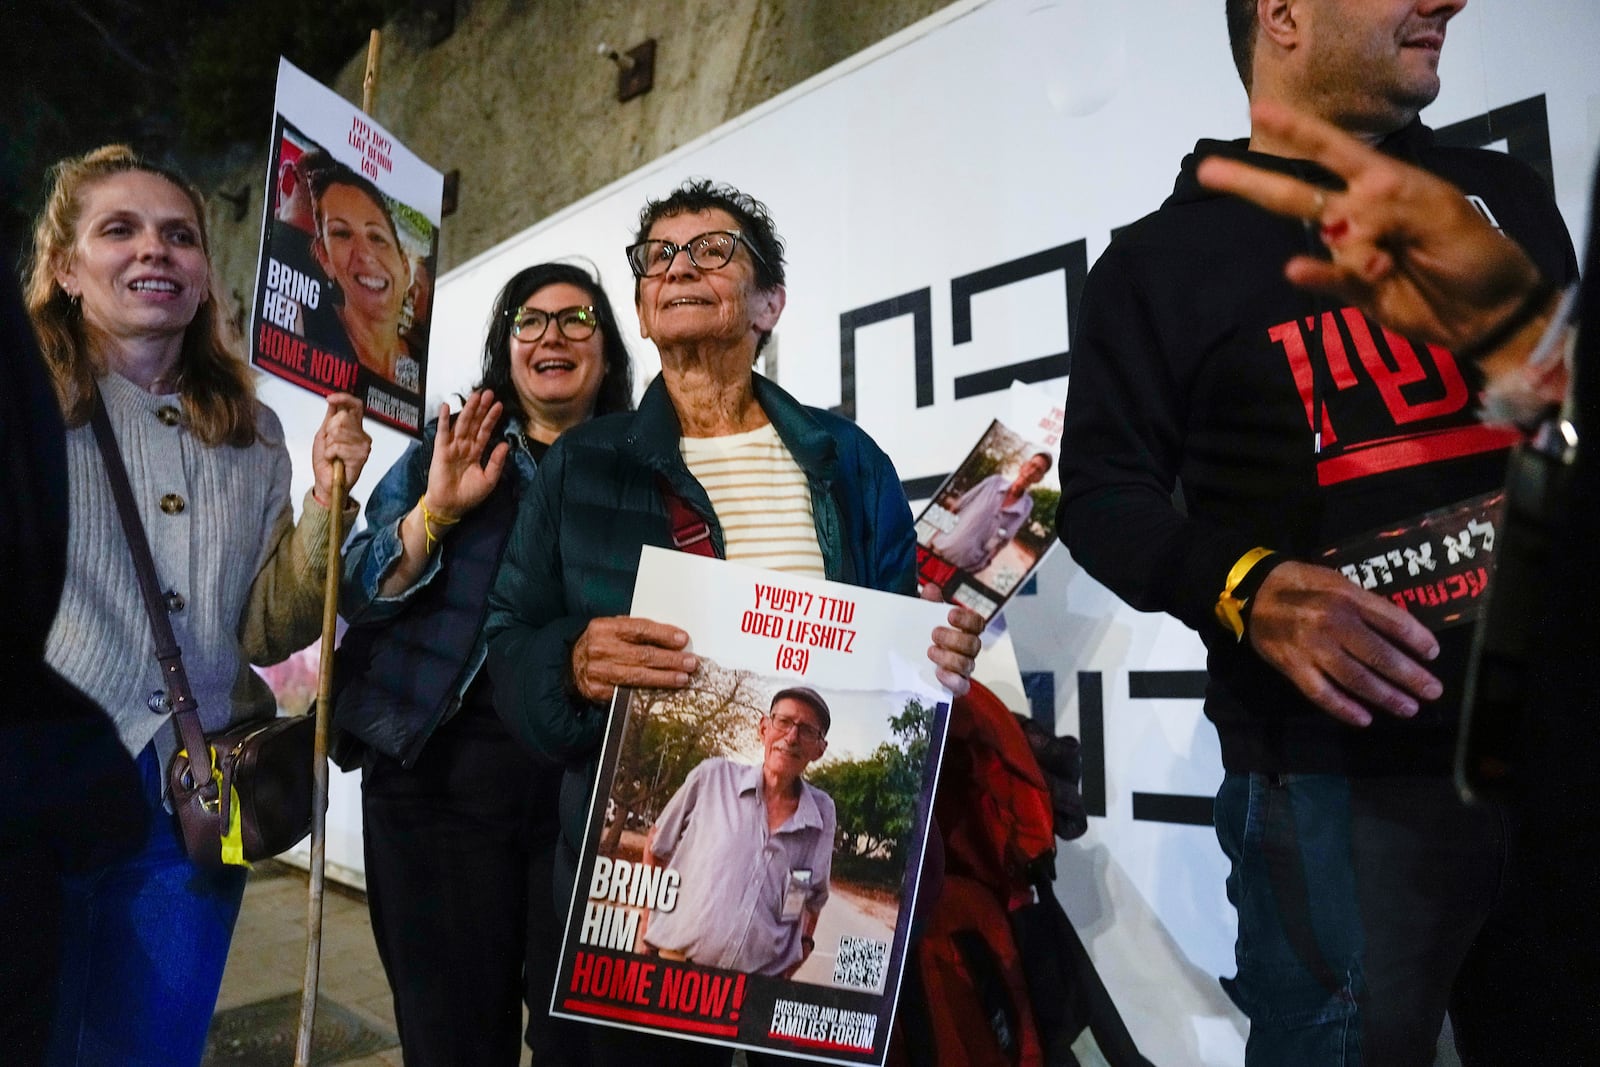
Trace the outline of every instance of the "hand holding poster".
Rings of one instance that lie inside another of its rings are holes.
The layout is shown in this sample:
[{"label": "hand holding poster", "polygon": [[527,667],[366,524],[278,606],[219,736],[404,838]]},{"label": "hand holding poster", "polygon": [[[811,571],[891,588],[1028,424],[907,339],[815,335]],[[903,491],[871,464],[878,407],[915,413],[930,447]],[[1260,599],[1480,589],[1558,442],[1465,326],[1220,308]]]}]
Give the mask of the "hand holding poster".
[{"label": "hand holding poster", "polygon": [[645,547],[631,613],[688,631],[700,667],[684,690],[620,689],[613,704],[552,1007],[553,1014],[838,1063],[883,1063],[906,950],[949,704],[925,652],[932,629],[944,621],[945,608],[925,601]]},{"label": "hand holding poster", "polygon": [[1496,529],[1504,524],[1506,492],[1499,489],[1429,512],[1411,521],[1369,532],[1322,551],[1317,562],[1343,573],[1351,582],[1388,599],[1434,631],[1478,620],[1495,572]]},{"label": "hand holding poster", "polygon": [[443,178],[354,106],[281,59],[250,342],[253,365],[323,395],[342,391],[359,397],[370,415],[416,436],[421,428]]},{"label": "hand holding poster", "polygon": [[1064,414],[1059,400],[1037,389],[1014,381],[1009,395],[1010,411],[1006,421],[995,420],[954,472],[938,488],[916,523],[919,583],[928,599],[941,599],[970,608],[989,620],[1024,583],[1056,543],[1056,511],[1061,493],[1054,469]]}]

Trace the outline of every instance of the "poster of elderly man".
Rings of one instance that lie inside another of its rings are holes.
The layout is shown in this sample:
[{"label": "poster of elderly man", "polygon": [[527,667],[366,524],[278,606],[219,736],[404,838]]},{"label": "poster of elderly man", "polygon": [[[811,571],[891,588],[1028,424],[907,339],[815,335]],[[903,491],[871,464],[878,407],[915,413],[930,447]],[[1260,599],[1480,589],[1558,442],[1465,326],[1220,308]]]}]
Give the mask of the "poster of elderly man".
[{"label": "poster of elderly man", "polygon": [[561,1014],[741,1047],[787,1052],[838,1063],[882,1063],[916,895],[949,699],[933,676],[921,637],[941,609],[924,601],[646,548],[632,610],[684,627],[700,663],[687,688],[620,690],[614,703],[552,1009]]},{"label": "poster of elderly man", "polygon": [[1056,512],[1061,493],[1054,469],[1062,422],[1060,404],[1031,387],[1013,382],[1008,419],[993,421],[961,463],[941,484],[916,522],[918,581],[923,597],[964,605],[990,620],[1022,586],[1056,542]]},{"label": "poster of elderly man", "polygon": [[[778,690],[755,727],[761,750],[755,763],[715,755],[698,762],[656,817],[642,849],[642,862],[649,867],[667,867],[682,882],[713,887],[711,891],[680,899],[674,908],[657,907],[647,913],[639,931],[647,954],[751,973],[792,977],[813,954],[819,917],[828,899],[837,823],[836,806],[828,793],[803,778],[809,765],[826,752],[832,714],[824,697],[810,687],[794,686]],[[878,922],[879,941],[887,941],[893,924]],[[641,768],[632,768],[634,781],[642,781]]]}]

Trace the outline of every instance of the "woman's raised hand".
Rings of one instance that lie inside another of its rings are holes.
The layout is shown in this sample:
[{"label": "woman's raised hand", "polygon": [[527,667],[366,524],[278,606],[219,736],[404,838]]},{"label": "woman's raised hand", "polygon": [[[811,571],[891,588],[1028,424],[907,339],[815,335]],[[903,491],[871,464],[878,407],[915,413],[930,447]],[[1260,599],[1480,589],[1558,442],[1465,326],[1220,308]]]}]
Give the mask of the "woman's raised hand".
[{"label": "woman's raised hand", "polygon": [[425,497],[426,506],[430,515],[445,523],[455,522],[484,501],[499,481],[509,454],[509,443],[504,441],[495,446],[486,463],[481,460],[504,409],[489,390],[482,389],[469,396],[460,412],[452,419],[446,406],[441,406]]}]

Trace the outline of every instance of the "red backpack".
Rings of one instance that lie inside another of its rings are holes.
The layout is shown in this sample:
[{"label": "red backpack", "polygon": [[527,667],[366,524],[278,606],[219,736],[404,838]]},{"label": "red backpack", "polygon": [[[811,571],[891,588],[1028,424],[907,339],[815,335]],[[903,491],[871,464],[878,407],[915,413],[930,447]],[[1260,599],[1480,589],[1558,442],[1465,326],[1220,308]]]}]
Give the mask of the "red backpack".
[{"label": "red backpack", "polygon": [[[1065,1067],[1076,1064],[1071,1044],[1087,1025],[1111,1065],[1149,1065],[1140,1057],[1053,891],[1056,837],[1081,835],[1086,825],[1076,790],[1076,741],[1024,730],[1024,722],[983,686],[973,682],[969,694],[953,702],[934,818],[946,854],[942,889],[908,961],[888,1063],[897,1067],[965,1064],[976,1067]],[[1036,747],[1048,752],[1052,768],[1070,768],[1071,781],[1042,773]]]}]

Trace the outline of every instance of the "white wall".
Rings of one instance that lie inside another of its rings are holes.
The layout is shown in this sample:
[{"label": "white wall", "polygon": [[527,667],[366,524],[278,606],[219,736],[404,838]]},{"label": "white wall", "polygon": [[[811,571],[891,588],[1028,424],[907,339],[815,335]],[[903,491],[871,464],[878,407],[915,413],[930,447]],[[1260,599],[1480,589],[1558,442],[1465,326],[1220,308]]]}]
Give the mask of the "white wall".
[{"label": "white wall", "polygon": [[[930,289],[933,404],[916,407],[913,321],[906,316],[862,329],[856,338],[857,416],[911,480],[951,470],[1002,403],[999,392],[954,399],[956,378],[1066,349],[1069,327],[1060,271],[978,294],[971,303],[972,341],[953,343],[951,279],[1080,240],[1091,264],[1116,228],[1154,209],[1170,189],[1180,158],[1200,136],[1240,136],[1247,128],[1244,96],[1230,64],[1220,3],[1109,4],[1095,0],[992,0],[955,5],[539,224],[445,276],[438,287],[430,394],[437,396],[472,383],[489,300],[512,271],[535,261],[579,255],[597,264],[631,335],[631,281],[622,256],[640,205],[694,174],[730,181],[767,201],[790,248],[789,303],[777,335],[778,378],[803,400],[825,407],[840,403],[840,315],[900,294]],[[1035,595],[1017,599],[1007,614],[1021,668],[1054,683],[1052,709],[1060,732],[1080,733],[1079,672],[1099,672],[1103,692],[1105,815],[1059,854],[1060,892],[1146,1055],[1159,1064],[1227,1064],[1242,1060],[1244,1025],[1215,982],[1232,969],[1232,914],[1223,892],[1225,865],[1210,828],[1133,818],[1133,792],[1208,797],[1221,779],[1217,741],[1196,700],[1131,698],[1130,671],[1200,671],[1204,659],[1196,636],[1168,618],[1138,615],[1081,572],[1061,550],[1042,569]],[[1600,6],[1584,0],[1477,0],[1451,23],[1441,71],[1445,90],[1424,118],[1437,128],[1542,94],[1546,98],[1558,199],[1576,237],[1585,233],[1588,183],[1600,138],[1600,97],[1591,67],[1600,50]],[[329,859],[359,872],[359,806],[351,776],[338,779],[330,824]],[[302,442],[308,442],[318,408],[311,398],[270,381],[262,390]],[[370,485],[404,447],[399,436],[377,428]],[[641,387],[658,368],[652,349],[634,343]],[[1044,384],[1062,393],[1065,377]]]}]

